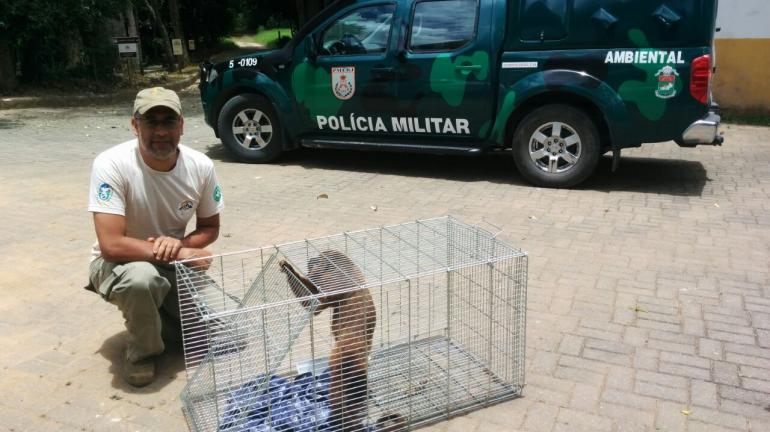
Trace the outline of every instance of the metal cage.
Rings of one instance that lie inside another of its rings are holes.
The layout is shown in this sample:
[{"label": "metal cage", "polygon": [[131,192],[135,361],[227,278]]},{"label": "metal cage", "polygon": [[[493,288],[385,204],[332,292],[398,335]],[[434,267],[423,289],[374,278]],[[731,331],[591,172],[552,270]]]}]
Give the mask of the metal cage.
[{"label": "metal cage", "polygon": [[[183,409],[191,431],[316,431],[357,430],[340,424],[340,393],[334,382],[348,373],[340,359],[337,336],[331,329],[334,320],[341,320],[342,328],[352,328],[330,296],[359,294],[372,302],[376,317],[365,358],[359,356],[358,374],[364,368],[364,386],[358,385],[359,409],[364,409],[359,430],[376,431],[407,430],[521,395],[524,379],[527,254],[502,243],[488,231],[447,216],[216,256],[207,270],[195,269],[184,261],[176,264],[188,382],[181,394]],[[339,251],[351,260],[353,267],[335,266],[340,284],[335,290],[321,288],[323,284],[309,272],[328,251]],[[284,261],[320,288],[317,292],[298,292],[297,278],[284,270]]]}]

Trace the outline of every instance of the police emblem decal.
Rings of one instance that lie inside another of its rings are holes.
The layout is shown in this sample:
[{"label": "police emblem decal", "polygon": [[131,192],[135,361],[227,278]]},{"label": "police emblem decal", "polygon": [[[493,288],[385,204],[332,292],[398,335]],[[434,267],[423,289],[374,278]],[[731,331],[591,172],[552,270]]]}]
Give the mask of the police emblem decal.
[{"label": "police emblem decal", "polygon": [[339,100],[349,100],[355,93],[355,66],[347,66],[343,67],[331,67],[331,81],[333,93]]},{"label": "police emblem decal", "polygon": [[658,85],[655,94],[658,98],[665,99],[672,98],[677,94],[676,85],[676,80],[679,75],[674,67],[667,65],[658,71],[655,75],[657,78]]},{"label": "police emblem decal", "polygon": [[111,199],[113,192],[111,187],[108,183],[102,182],[99,186],[97,193],[98,199],[101,201],[108,201]]}]

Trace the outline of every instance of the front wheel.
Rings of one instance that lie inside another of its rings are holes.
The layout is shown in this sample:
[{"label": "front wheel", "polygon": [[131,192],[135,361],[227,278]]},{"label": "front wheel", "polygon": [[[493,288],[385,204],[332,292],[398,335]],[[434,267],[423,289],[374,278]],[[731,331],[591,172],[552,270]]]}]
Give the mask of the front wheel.
[{"label": "front wheel", "polygon": [[222,108],[218,122],[218,131],[224,145],[238,160],[255,163],[264,163],[272,161],[281,154],[283,145],[280,125],[275,110],[270,102],[262,96],[254,94],[242,94],[231,98]]},{"label": "front wheel", "polygon": [[567,188],[578,184],[590,176],[596,167],[600,156],[600,139],[595,125],[591,118],[583,112],[569,105],[554,104],[540,107],[525,116],[514,133],[512,148],[514,161],[519,171],[526,180],[538,186],[558,188]]}]

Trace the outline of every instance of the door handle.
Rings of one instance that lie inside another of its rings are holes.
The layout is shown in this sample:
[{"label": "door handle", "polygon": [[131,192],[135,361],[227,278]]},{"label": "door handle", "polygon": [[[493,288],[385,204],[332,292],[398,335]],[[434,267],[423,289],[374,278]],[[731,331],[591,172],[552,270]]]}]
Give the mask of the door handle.
[{"label": "door handle", "polygon": [[371,71],[373,80],[382,81],[391,80],[395,79],[395,72],[394,68],[373,68]]},{"label": "door handle", "polygon": [[463,65],[456,65],[455,68],[456,70],[465,75],[467,75],[471,72],[474,71],[478,71],[482,69],[482,65],[472,64],[467,64]]}]

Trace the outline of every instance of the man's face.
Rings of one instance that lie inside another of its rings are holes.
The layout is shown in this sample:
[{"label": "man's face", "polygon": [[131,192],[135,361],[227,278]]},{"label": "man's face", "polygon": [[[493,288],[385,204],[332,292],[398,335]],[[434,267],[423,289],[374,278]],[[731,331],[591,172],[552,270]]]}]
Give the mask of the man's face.
[{"label": "man's face", "polygon": [[166,161],[175,157],[178,145],[183,132],[183,118],[172,110],[166,107],[154,107],[146,112],[142,115],[136,114],[131,121],[134,132],[138,139],[141,151],[146,156],[161,161]]}]

